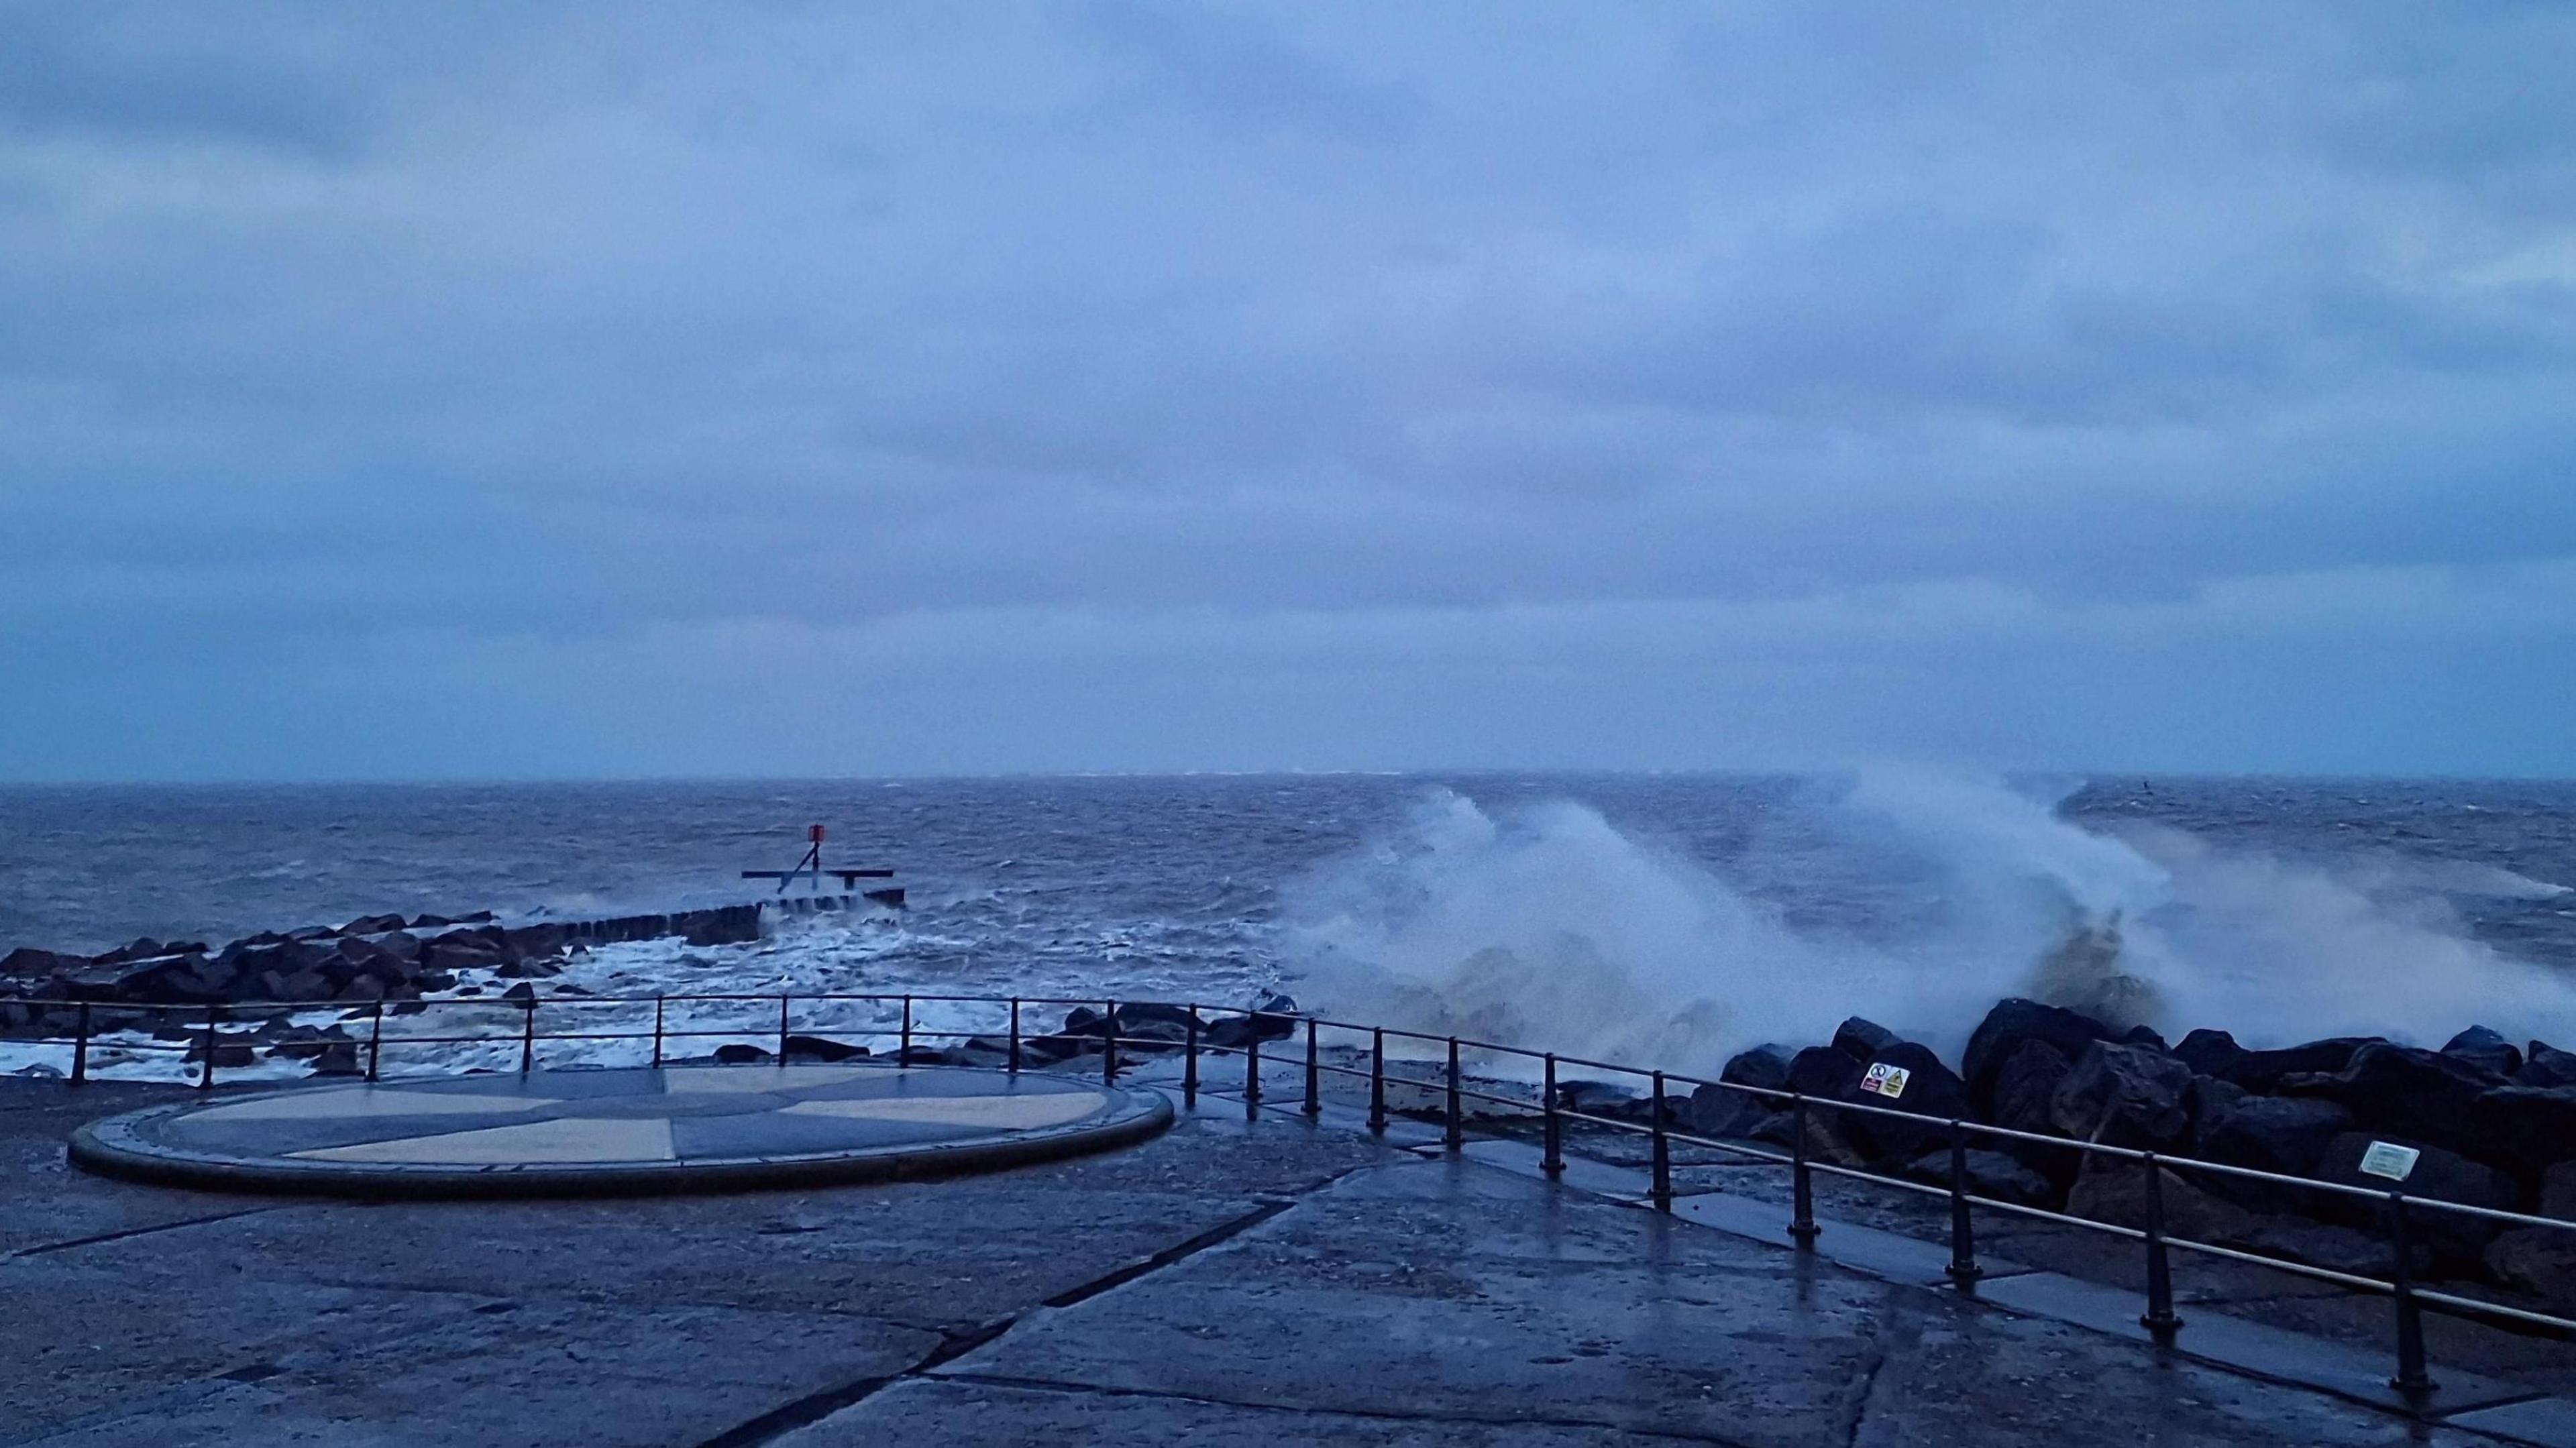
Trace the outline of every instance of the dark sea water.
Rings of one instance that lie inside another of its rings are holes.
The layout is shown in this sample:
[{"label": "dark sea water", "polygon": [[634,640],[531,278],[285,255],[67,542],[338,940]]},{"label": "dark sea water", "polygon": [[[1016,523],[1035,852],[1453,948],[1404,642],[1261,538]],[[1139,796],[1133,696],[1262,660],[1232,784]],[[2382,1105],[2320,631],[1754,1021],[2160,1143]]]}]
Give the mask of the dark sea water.
[{"label": "dark sea water", "polygon": [[829,862],[895,865],[913,894],[909,911],[793,929],[757,951],[636,950],[614,962],[623,983],[675,988],[1054,990],[1230,1000],[1266,984],[1410,1023],[1470,1025],[1568,1049],[1648,1051],[1696,1060],[1756,1037],[1814,1031],[1855,1010],[1940,1041],[1961,1036],[1985,1001],[2019,988],[2069,930],[2111,928],[2159,1027],[2222,1024],[2251,1039],[2363,1027],[2438,1038],[2476,1018],[2527,1035],[2576,1025],[2576,784],[2378,780],[2110,779],[2000,782],[1879,772],[1843,778],[1624,775],[1312,776],[210,788],[49,787],[0,789],[0,943],[96,950],[139,936],[211,940],[388,910],[579,916],[752,898],[737,869],[792,863],[809,822],[830,826]]}]

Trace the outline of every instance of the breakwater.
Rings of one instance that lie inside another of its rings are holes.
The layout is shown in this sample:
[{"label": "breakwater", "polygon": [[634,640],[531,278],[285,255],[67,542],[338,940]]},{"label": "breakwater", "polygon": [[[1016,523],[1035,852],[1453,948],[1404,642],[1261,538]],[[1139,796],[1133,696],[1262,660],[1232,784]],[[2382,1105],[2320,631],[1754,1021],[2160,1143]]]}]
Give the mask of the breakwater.
[{"label": "breakwater", "polygon": [[169,1027],[172,1007],[257,1007],[270,1003],[374,1005],[417,1002],[427,994],[461,990],[477,994],[497,983],[505,996],[530,980],[558,974],[571,957],[599,945],[670,938],[705,947],[760,940],[768,915],[850,910],[888,902],[879,895],[792,896],[762,902],[571,921],[500,922],[488,911],[458,916],[371,914],[340,925],[262,932],[214,948],[205,942],[140,939],[94,956],[23,947],[0,956],[0,1037],[59,1037],[85,1025],[90,1032]]},{"label": "breakwater", "polygon": [[[1952,1120],[2002,1128],[2028,1138],[1968,1135],[1958,1165],[1973,1194],[2139,1229],[2147,1224],[2151,1198],[2173,1236],[2350,1273],[2386,1277],[2394,1264],[2384,1193],[2576,1220],[2576,1055],[2536,1040],[2521,1046],[2478,1026],[2431,1050],[2363,1036],[2249,1050],[2223,1030],[2195,1029],[2176,1044],[2143,1027],[2122,1030],[2074,1010],[2013,997],[1988,1011],[1956,1064],[1861,1017],[1850,1018],[1823,1045],[1762,1045],[1732,1057],[1716,1082],[1665,1101],[1666,1125],[1696,1136],[1802,1147],[1820,1162],[1944,1185],[1952,1179]],[[2415,1276],[2489,1280],[2564,1310],[2576,1307],[2576,1232],[2509,1226],[2457,1213],[2421,1213],[2405,1265]],[[1558,1105],[1591,1114],[1651,1122],[1654,1103],[1606,1082],[1565,1082]],[[2190,1158],[2383,1193],[2379,1200],[2187,1169]],[[2177,1159],[2151,1182],[2140,1162],[2080,1150],[2086,1142]],[[1786,1109],[1778,1091],[1865,1110]]]}]

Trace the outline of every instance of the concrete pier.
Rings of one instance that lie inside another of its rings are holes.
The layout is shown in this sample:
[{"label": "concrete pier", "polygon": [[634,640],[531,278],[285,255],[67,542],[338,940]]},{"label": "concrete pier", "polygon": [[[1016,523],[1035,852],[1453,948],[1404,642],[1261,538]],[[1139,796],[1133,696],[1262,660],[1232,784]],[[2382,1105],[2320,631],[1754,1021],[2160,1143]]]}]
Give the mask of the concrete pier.
[{"label": "concrete pier", "polygon": [[1616,1445],[1683,1441],[1740,1445],[2471,1444],[2509,1439],[2407,1420],[2342,1397],[2179,1358],[2123,1336],[1972,1300],[1464,1158],[1411,1149],[1404,1127],[1388,1139],[1211,1097],[1156,1139],[1115,1153],[935,1182],[641,1200],[355,1203],[162,1189],[86,1176],[64,1161],[63,1138],[83,1120],[179,1097],[171,1088],[0,1081],[0,1273],[14,1311],[0,1316],[0,1444],[268,1443],[693,1445],[1079,1441]]}]

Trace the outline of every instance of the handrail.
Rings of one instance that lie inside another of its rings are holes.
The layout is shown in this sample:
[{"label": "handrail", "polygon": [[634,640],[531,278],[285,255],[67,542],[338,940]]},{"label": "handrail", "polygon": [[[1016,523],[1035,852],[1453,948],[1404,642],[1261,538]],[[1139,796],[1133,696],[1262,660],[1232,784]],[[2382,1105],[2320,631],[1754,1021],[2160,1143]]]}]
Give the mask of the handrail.
[{"label": "handrail", "polygon": [[[900,1008],[900,1027],[878,1030],[857,1022],[810,1023],[807,1031],[898,1035],[898,1061],[911,1060],[917,1039],[963,1041],[992,1036],[989,1030],[933,1030],[914,1021],[919,1004],[1008,1007],[1007,1069],[1018,1072],[1030,1040],[1073,1040],[1100,1050],[1104,1079],[1115,1080],[1122,1065],[1120,1047],[1185,1051],[1184,1095],[1196,1100],[1201,1055],[1244,1057],[1246,1109],[1261,1108],[1261,1034],[1255,1030],[1237,1047],[1204,1040],[1202,1015],[1291,1024],[1282,1035],[1304,1034],[1305,1112],[1319,1112],[1322,1074],[1368,1079],[1371,1130],[1385,1130],[1389,1039],[1441,1047],[1428,1076],[1391,1078],[1442,1095],[1436,1114],[1453,1151],[1462,1144],[1466,1101],[1485,1103],[1543,1118],[1546,1146],[1541,1168],[1552,1176],[1564,1169],[1558,1145],[1566,1121],[1649,1137],[1653,1148],[1649,1198],[1659,1210],[1672,1210],[1670,1146],[1679,1142],[1792,1169],[1792,1239],[1808,1251],[1820,1229],[1812,1217],[1810,1178],[1819,1173],[1949,1199],[1952,1207],[1952,1277],[1963,1287],[1976,1280],[1972,1208],[2054,1222],[2147,1244],[2150,1309],[2141,1319],[2163,1341],[2182,1325],[2173,1311],[2165,1254],[2177,1250],[2240,1261],[2395,1299],[2398,1369],[2390,1384],[2413,1399],[2430,1390],[2419,1317],[2426,1307],[2576,1333],[2576,1320],[2412,1285],[2410,1217],[2441,1212],[2515,1226],[2576,1231],[2571,1221],[1986,1124],[1422,1031],[1341,1021],[1290,1010],[1060,996],[818,991],[447,998],[438,1000],[184,1003],[10,998],[17,1007],[78,1012],[71,1085],[84,1084],[94,1038],[123,1029],[96,1016],[172,1015],[186,1019],[190,1040],[118,1041],[118,1050],[203,1054],[198,1086],[214,1084],[227,1019],[331,1011],[369,1024],[367,1037],[306,1037],[284,1045],[365,1048],[365,1078],[375,1080],[386,1047],[434,1045],[518,1045],[522,1071],[533,1069],[540,1042],[651,1041],[657,1066],[671,1040],[775,1036],[782,1061],[797,1033],[793,1007],[851,1003]],[[2268,1183],[2378,1203],[2385,1208],[2394,1268],[2388,1281],[2164,1234],[2161,1218],[2163,1168]],[[2027,1143],[2148,1165],[2143,1229],[1980,1195],[1967,1189],[1965,1151],[1971,1139]],[[1947,1185],[1815,1159],[1806,1137],[1812,1111],[1858,1113],[1944,1133],[1951,1145]],[[1674,1086],[1722,1089],[1793,1112],[1794,1141],[1787,1155],[1675,1128],[1668,1094]],[[1564,1106],[1556,1072],[1564,1065],[1628,1075],[1652,1082],[1651,1121],[1641,1122]],[[506,1035],[384,1034],[385,1019],[434,1009],[484,1008],[520,1018]],[[1545,1082],[1536,1101],[1466,1085],[1459,1062],[1464,1051],[1543,1062]],[[539,1007],[652,1006],[652,1030],[538,1030]],[[735,1025],[671,1023],[670,1006],[774,1004],[776,1020]],[[1022,1029],[1023,1009],[1033,1005],[1095,1009],[1099,1025],[1030,1038]],[[1185,1042],[1120,1034],[1119,1013],[1137,1006],[1184,1013]],[[1321,1060],[1321,1031],[1366,1035],[1369,1064],[1364,1068]],[[60,1043],[58,1034],[0,1038]]]}]

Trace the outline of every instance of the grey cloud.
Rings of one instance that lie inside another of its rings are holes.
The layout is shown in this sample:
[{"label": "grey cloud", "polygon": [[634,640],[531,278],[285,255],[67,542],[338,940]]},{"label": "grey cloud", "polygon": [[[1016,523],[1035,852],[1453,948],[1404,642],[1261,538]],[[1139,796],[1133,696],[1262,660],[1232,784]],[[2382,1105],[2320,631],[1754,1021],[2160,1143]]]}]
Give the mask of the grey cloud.
[{"label": "grey cloud", "polygon": [[[1586,687],[1632,701],[1639,738],[1671,751],[1727,688],[1663,689],[1711,618],[1768,619],[1801,658],[1728,637],[1760,719],[1791,719],[1802,687],[1851,739],[1928,656],[1972,658],[2001,698],[2101,668],[2085,628],[2197,650],[2215,682],[2255,668],[2207,604],[2266,578],[2471,576],[2576,557],[2565,399],[2576,376],[2576,173],[2549,141],[2575,119],[2555,84],[2576,34],[2553,7],[1706,7],[1101,5],[728,10],[527,5],[381,13],[284,6],[0,9],[0,484],[0,660],[54,692],[178,689],[247,721],[313,677],[365,677],[408,649],[465,679],[480,640],[499,679],[714,677],[686,639],[761,639],[769,664],[722,687],[845,710],[860,693],[789,678],[845,670],[936,714],[1010,696],[1013,667],[1103,700],[1132,678],[1206,689],[1196,758],[1227,716],[1286,763],[1365,753],[1364,710],[1311,739],[1269,691],[1329,665],[1338,648],[1412,657],[1423,711],[1538,719],[1474,673],[1476,619],[1588,617]],[[2472,659],[2512,630],[2476,610],[2417,623],[2346,609],[2390,648]],[[28,713],[0,717],[1,773],[104,768],[88,744]],[[396,771],[403,748],[509,756],[506,740],[394,725],[383,756],[325,740],[291,756]],[[835,639],[953,615],[958,666],[850,656]],[[997,617],[1088,622],[1126,645],[1010,664]],[[574,767],[649,767],[600,731],[513,719]],[[1901,599],[2020,598],[2068,627],[2000,631]],[[1346,616],[1316,657],[1264,662],[1266,619]],[[988,765],[1112,752],[991,727]],[[228,747],[146,768],[258,772],[255,728]],[[683,702],[704,724],[687,767],[714,768],[727,708]],[[2008,764],[2017,741],[1962,717],[1952,737]],[[1819,599],[1887,629],[1801,630]],[[2206,734],[2213,766],[2249,736]]]}]

